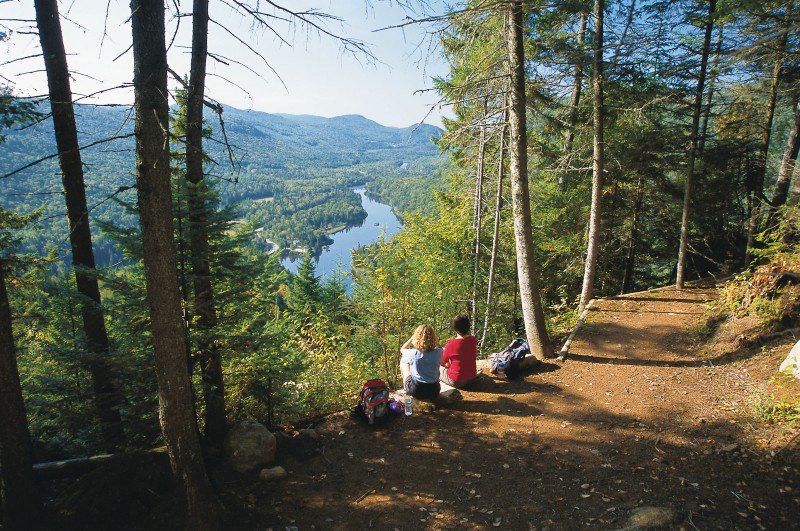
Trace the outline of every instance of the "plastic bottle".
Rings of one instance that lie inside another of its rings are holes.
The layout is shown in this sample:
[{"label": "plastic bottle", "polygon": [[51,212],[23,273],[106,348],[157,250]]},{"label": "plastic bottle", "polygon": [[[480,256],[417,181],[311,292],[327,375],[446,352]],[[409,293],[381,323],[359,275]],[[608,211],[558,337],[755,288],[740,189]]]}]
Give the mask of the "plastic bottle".
[{"label": "plastic bottle", "polygon": [[407,416],[411,416],[412,414],[412,407],[413,401],[411,397],[406,397],[404,400],[404,407],[405,415]]}]

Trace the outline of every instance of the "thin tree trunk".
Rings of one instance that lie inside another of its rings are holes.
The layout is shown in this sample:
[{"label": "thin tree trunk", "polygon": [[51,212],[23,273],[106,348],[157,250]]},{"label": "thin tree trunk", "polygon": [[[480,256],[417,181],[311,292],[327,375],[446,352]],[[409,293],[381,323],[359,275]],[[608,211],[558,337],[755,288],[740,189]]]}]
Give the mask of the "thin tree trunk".
[{"label": "thin tree trunk", "polygon": [[766,201],[764,193],[764,185],[767,166],[767,162],[779,86],[781,79],[781,72],[788,39],[788,33],[791,25],[793,5],[788,3],[785,24],[777,43],[778,55],[774,65],[765,121],[763,127],[753,187],[753,197],[747,233],[747,244],[745,258],[745,266],[749,265],[752,258],[752,251],[761,216],[762,206]]},{"label": "thin tree trunk", "polygon": [[105,446],[109,450],[117,449],[124,443],[124,436],[119,409],[122,401],[122,395],[113,377],[108,358],[110,353],[109,342],[102,312],[100,293],[96,275],[82,164],[73,106],[69,75],[59,17],[57,0],[35,0],[35,7],[39,37],[44,57],[56,141],[66,203],[72,259],[77,288],[82,297],[81,312],[88,350],[90,354],[89,366],[98,417],[100,421]]},{"label": "thin tree trunk", "polygon": [[631,1],[625,26],[615,49],[611,64],[611,70],[617,69],[616,68],[621,51],[623,45],[628,32],[632,23],[634,17],[636,5],[636,0],[631,0]]},{"label": "thin tree trunk", "polygon": [[715,88],[715,83],[719,70],[719,63],[721,55],[723,42],[723,26],[719,25],[719,33],[714,61],[709,74],[709,79],[707,95],[703,113],[702,121],[699,134],[698,145],[698,154],[703,154],[707,137],[707,131],[712,107]]},{"label": "thin tree trunk", "polygon": [[[482,124],[480,133],[479,146],[478,166],[475,183],[475,196],[473,217],[473,221],[475,232],[473,256],[473,269],[471,307],[471,321],[475,326],[477,315],[477,295],[481,249],[481,236],[483,220],[483,193],[486,145],[485,130],[485,126]],[[484,102],[484,108],[483,117],[485,120],[486,114],[486,107]]]},{"label": "thin tree trunk", "polygon": [[592,194],[585,268],[582,291],[579,306],[579,314],[594,296],[594,286],[597,270],[597,259],[599,252],[601,231],[604,157],[603,122],[604,118],[603,99],[603,24],[604,0],[595,0],[594,11],[594,47],[593,70],[593,124],[594,128],[593,159]]},{"label": "thin tree trunk", "polygon": [[478,350],[482,351],[485,345],[486,334],[488,328],[491,304],[492,300],[495,274],[499,243],[499,233],[503,200],[502,194],[504,175],[505,133],[506,126],[504,121],[501,127],[498,157],[498,171],[496,189],[494,223],[492,243],[487,283],[486,301],[483,326]]},{"label": "thin tree trunk", "polygon": [[30,437],[18,369],[12,327],[12,318],[5,277],[5,263],[0,259],[0,502],[0,522],[6,530],[29,529],[35,524],[41,512],[41,506],[37,486],[33,475]]},{"label": "thin tree trunk", "polygon": [[800,106],[797,93],[793,93],[793,112],[794,118],[779,172],[779,174],[769,206],[768,227],[773,225],[776,219],[778,209],[786,203],[790,185],[795,168],[797,156],[800,151]]},{"label": "thin tree trunk", "polygon": [[576,60],[573,69],[573,86],[572,93],[569,104],[569,108],[565,138],[563,151],[565,168],[560,174],[558,183],[562,190],[566,183],[566,175],[568,171],[569,161],[575,135],[575,130],[577,125],[578,111],[582,89],[583,65],[583,52],[587,22],[587,13],[582,11],[578,32],[578,37],[577,46],[581,53],[581,57]]},{"label": "thin tree trunk", "polygon": [[217,320],[213,296],[213,289],[210,267],[210,254],[208,230],[208,188],[203,169],[204,152],[202,148],[204,92],[206,71],[208,28],[208,0],[194,0],[191,64],[187,103],[186,148],[186,172],[189,196],[189,227],[195,310],[198,316],[198,347],[201,363],[205,410],[205,435],[209,450],[213,453],[220,452],[227,427],[225,410],[224,387],[221,358],[215,334]]},{"label": "thin tree trunk", "polygon": [[185,527],[189,529],[217,529],[219,525],[218,503],[206,473],[193,415],[191,394],[183,332],[172,222],[172,202],[170,190],[170,160],[168,130],[168,114],[167,65],[165,35],[164,0],[131,0],[134,69],[135,123],[138,197],[144,265],[159,398],[159,417],[173,472],[182,494],[186,512]]},{"label": "thin tree trunk", "polygon": [[713,27],[713,18],[717,0],[709,0],[708,17],[706,24],[703,48],[701,55],[701,62],[697,89],[695,97],[690,143],[688,165],[685,187],[677,267],[676,272],[676,289],[683,289],[685,277],[686,249],[688,237],[691,196],[695,170],[695,162],[697,151],[699,124],[702,107],[702,101],[710,48],[710,44]]},{"label": "thin tree trunk", "polygon": [[638,223],[643,199],[644,185],[643,173],[639,173],[637,182],[636,197],[631,222],[631,228],[628,241],[625,270],[623,280],[621,294],[630,292],[632,288],[637,244],[638,238]]},{"label": "thin tree trunk", "polygon": [[546,327],[536,275],[534,242],[533,244],[527,160],[526,101],[525,85],[524,20],[522,0],[511,0],[509,4],[508,29],[508,56],[510,75],[510,101],[509,120],[510,126],[509,161],[517,263],[520,297],[526,334],[531,351],[539,359],[552,357],[553,353]]}]

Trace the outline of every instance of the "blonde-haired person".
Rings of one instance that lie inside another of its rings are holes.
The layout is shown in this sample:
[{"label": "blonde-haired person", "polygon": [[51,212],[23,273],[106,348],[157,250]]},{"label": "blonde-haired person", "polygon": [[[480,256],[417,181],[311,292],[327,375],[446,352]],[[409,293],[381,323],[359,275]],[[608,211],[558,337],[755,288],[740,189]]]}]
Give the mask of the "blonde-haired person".
[{"label": "blonde-haired person", "polygon": [[439,367],[442,360],[443,350],[436,337],[434,330],[429,326],[424,324],[419,326],[401,348],[401,355],[400,368],[403,379],[405,391],[416,398],[425,399],[433,399],[437,397],[440,391],[439,376]]}]

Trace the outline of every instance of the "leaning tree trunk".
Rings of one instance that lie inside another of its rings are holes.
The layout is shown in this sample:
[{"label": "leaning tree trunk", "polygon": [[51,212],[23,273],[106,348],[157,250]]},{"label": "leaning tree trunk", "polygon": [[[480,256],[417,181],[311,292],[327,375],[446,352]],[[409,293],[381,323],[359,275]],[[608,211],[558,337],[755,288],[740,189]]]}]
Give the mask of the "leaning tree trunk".
[{"label": "leaning tree trunk", "polygon": [[164,12],[164,0],[131,0],[134,71],[134,86],[136,121],[135,129],[138,197],[146,287],[158,387],[160,423],[173,471],[185,504],[187,529],[216,529],[219,525],[218,503],[206,473],[195,424],[184,340],[172,221],[172,203],[170,185],[170,160],[168,130],[169,117]]},{"label": "leaning tree trunk", "polygon": [[95,265],[81,158],[73,106],[69,74],[59,18],[57,0],[35,0],[35,7],[38,30],[47,75],[49,94],[69,224],[69,234],[75,278],[78,291],[81,295],[81,313],[89,356],[89,366],[97,412],[101,425],[105,445],[109,451],[117,448],[125,441],[119,410],[123,396],[113,378],[108,358],[110,352],[109,343],[102,310],[100,293],[95,271]]},{"label": "leaning tree trunk", "polygon": [[684,289],[686,252],[688,238],[691,195],[694,177],[697,151],[699,123],[702,110],[702,100],[707,69],[716,0],[709,0],[708,20],[706,24],[703,48],[701,54],[701,62],[697,89],[694,102],[692,127],[690,137],[690,143],[687,174],[685,185],[678,258],[676,273],[676,289]]},{"label": "leaning tree trunk", "polygon": [[577,47],[581,54],[575,61],[573,69],[573,86],[569,106],[567,121],[567,127],[563,149],[564,166],[563,170],[560,174],[558,184],[562,189],[566,186],[567,176],[577,124],[578,112],[582,89],[583,65],[583,49],[585,42],[585,37],[587,21],[587,13],[582,11],[578,32]]},{"label": "leaning tree trunk", "polygon": [[506,126],[505,121],[501,126],[498,157],[498,171],[496,187],[494,222],[493,234],[487,283],[486,302],[484,313],[484,318],[479,349],[483,351],[489,323],[490,311],[492,301],[494,282],[499,244],[499,233],[501,221],[501,215],[503,203],[503,196],[502,196],[504,173],[505,133]]},{"label": "leaning tree trunk", "polygon": [[12,318],[5,280],[5,264],[0,261],[0,502],[0,521],[6,529],[28,529],[33,527],[41,512],[40,500],[32,468],[31,443],[19,375],[12,329]]},{"label": "leaning tree trunk", "polygon": [[532,352],[539,360],[553,356],[552,348],[546,327],[536,275],[527,165],[526,98],[525,88],[524,23],[522,0],[510,0],[509,5],[507,39],[510,80],[509,122],[510,126],[509,153],[509,163],[512,194],[512,204],[520,298],[527,339]]},{"label": "leaning tree trunk", "polygon": [[632,24],[636,8],[636,0],[632,0],[629,8],[625,26],[615,49],[611,64],[611,69],[612,73],[616,69],[623,45]]},{"label": "leaning tree trunk", "polygon": [[189,228],[195,311],[198,317],[198,347],[201,363],[205,410],[205,435],[209,450],[217,454],[221,449],[226,430],[226,421],[223,378],[221,358],[215,335],[217,319],[214,305],[213,290],[210,267],[210,254],[208,228],[208,188],[203,169],[204,154],[202,144],[203,128],[204,87],[206,72],[208,28],[208,0],[194,0],[191,62],[187,104],[186,145],[186,174],[189,196]]},{"label": "leaning tree trunk", "polygon": [[767,202],[764,193],[764,185],[772,130],[784,56],[788,40],[788,34],[791,24],[793,6],[791,2],[787,7],[786,20],[781,34],[777,43],[777,49],[778,55],[774,65],[770,90],[762,133],[753,185],[753,194],[747,233],[747,244],[745,258],[745,265],[749,265],[752,258],[752,252],[762,213],[762,205]]},{"label": "leaning tree trunk", "polygon": [[[479,275],[481,248],[481,236],[483,221],[483,199],[484,177],[486,144],[485,131],[485,125],[482,123],[479,141],[478,165],[475,183],[475,193],[473,215],[473,222],[475,231],[473,253],[473,269],[471,307],[471,321],[475,326],[477,315],[477,294]],[[486,107],[484,102],[483,120],[485,120],[486,116]]]},{"label": "leaning tree trunk", "polygon": [[798,102],[798,93],[793,93],[793,112],[794,118],[793,122],[780,168],[778,177],[769,206],[769,212],[767,226],[769,227],[773,226],[776,220],[778,209],[786,203],[790,184],[795,168],[797,156],[800,151],[800,105]]},{"label": "leaning tree trunk", "polygon": [[709,78],[708,89],[699,133],[698,146],[698,155],[703,154],[705,147],[705,143],[707,139],[707,130],[710,118],[715,89],[715,82],[719,72],[719,64],[721,56],[723,41],[723,27],[720,23],[719,28],[719,33],[716,48],[714,63],[709,74]]},{"label": "leaning tree trunk", "polygon": [[579,306],[579,314],[594,296],[594,287],[600,243],[602,210],[604,151],[603,128],[604,113],[603,104],[603,24],[604,0],[595,0],[594,11],[594,20],[595,24],[593,70],[593,124],[594,128],[592,194],[587,246],[587,251],[582,291]]}]

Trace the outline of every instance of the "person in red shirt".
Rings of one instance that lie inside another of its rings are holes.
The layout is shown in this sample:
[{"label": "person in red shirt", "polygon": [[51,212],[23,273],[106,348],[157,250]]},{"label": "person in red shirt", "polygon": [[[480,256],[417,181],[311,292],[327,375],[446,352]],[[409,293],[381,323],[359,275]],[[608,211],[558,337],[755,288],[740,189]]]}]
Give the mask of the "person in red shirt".
[{"label": "person in red shirt", "polygon": [[471,324],[469,318],[462,314],[453,320],[452,327],[458,336],[448,341],[444,349],[440,372],[440,381],[456,388],[461,388],[469,384],[477,378],[476,364],[477,350],[477,339],[470,334]]}]

